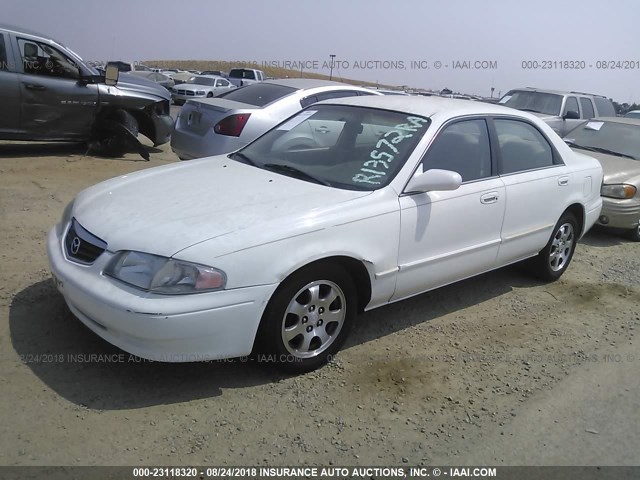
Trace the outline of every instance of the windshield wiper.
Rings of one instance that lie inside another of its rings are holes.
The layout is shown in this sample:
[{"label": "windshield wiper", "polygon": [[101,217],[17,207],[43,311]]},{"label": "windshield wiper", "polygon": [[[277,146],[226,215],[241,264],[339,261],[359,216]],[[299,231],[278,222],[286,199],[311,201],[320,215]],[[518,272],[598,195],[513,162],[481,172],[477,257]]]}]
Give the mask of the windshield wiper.
[{"label": "windshield wiper", "polygon": [[252,166],[257,166],[256,163],[244,154],[240,152],[236,152],[229,155],[228,154],[228,158],[241,161],[242,162],[248,164]]},{"label": "windshield wiper", "polygon": [[519,110],[528,112],[537,113],[544,113],[537,110],[524,108],[520,108]]},{"label": "windshield wiper", "polygon": [[262,166],[265,168],[277,172],[288,174],[292,174],[297,177],[309,181],[327,186],[331,186],[332,185],[328,182],[312,175],[295,167],[289,165],[269,163]]},{"label": "windshield wiper", "polygon": [[572,147],[600,153],[612,155],[637,160],[637,158],[633,156],[623,153],[617,152],[607,149],[600,147],[596,147],[576,144],[576,143],[564,140],[568,146]]},{"label": "windshield wiper", "polygon": [[593,151],[605,154],[613,155],[631,159],[636,160],[637,158],[633,156],[624,153],[618,152],[603,148],[599,147],[590,147]]}]

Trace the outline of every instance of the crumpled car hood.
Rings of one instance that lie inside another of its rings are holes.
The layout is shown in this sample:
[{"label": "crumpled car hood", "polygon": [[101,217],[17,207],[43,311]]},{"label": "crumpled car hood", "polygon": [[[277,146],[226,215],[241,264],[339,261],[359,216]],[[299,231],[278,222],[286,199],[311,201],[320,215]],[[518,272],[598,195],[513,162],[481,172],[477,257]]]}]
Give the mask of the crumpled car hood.
[{"label": "crumpled car hood", "polygon": [[123,90],[128,90],[138,92],[142,92],[160,97],[166,100],[170,100],[170,94],[167,89],[150,80],[140,76],[124,73],[120,73],[116,87]]},{"label": "crumpled car hood", "polygon": [[[228,234],[245,230],[250,238],[242,238],[242,248],[264,242],[266,237],[276,240],[291,236],[289,229],[297,234],[306,229],[312,230],[318,218],[337,209],[345,208],[344,203],[367,195],[372,192],[343,190],[312,183],[243,164],[223,156],[218,156],[145,170],[104,182],[81,192],[74,203],[73,215],[84,228],[107,242],[109,251],[134,250],[169,256],[197,243]],[[260,230],[260,240],[253,240],[251,233]]]}]

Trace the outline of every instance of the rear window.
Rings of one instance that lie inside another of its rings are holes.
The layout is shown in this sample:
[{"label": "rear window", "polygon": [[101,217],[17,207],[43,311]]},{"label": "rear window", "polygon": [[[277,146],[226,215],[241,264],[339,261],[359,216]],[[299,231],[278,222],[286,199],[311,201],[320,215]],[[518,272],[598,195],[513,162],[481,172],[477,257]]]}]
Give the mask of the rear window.
[{"label": "rear window", "polygon": [[598,116],[612,117],[616,116],[615,109],[611,101],[605,98],[599,97],[594,97],[594,101],[598,112]]},{"label": "rear window", "polygon": [[294,88],[273,84],[258,83],[229,91],[218,96],[218,98],[223,98],[260,107],[262,107],[272,102],[280,99],[296,91]]},{"label": "rear window", "polygon": [[254,80],[255,78],[255,73],[253,70],[247,69],[232,69],[229,74],[229,78],[234,78],[249,79]]}]

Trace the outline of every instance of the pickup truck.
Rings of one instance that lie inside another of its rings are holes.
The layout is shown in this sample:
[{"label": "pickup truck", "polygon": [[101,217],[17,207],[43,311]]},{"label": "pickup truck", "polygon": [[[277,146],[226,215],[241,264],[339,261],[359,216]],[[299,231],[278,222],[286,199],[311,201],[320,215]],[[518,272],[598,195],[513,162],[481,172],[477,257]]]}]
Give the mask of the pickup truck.
[{"label": "pickup truck", "polygon": [[228,80],[232,83],[238,87],[244,86],[263,81],[266,79],[264,72],[260,70],[244,68],[234,68],[229,71]]},{"label": "pickup truck", "polygon": [[118,72],[117,66],[107,66],[106,73],[112,72],[110,80],[86,63],[75,52],[47,36],[21,28],[0,25],[0,104],[2,108],[0,119],[0,140],[71,141],[83,141],[108,156],[120,156],[130,150],[138,151],[145,159],[149,159],[148,151],[137,139],[139,132],[150,139],[155,146],[169,142],[173,122],[170,112],[170,94],[166,89],[153,82],[137,76]]}]

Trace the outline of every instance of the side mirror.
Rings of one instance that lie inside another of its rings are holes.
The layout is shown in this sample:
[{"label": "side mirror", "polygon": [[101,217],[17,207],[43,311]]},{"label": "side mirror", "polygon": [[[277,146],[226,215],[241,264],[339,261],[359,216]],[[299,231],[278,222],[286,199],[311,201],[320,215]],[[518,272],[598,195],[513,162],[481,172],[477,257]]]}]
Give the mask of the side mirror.
[{"label": "side mirror", "polygon": [[117,66],[113,64],[107,64],[105,76],[105,85],[113,86],[117,84],[119,76],[119,70]]},{"label": "side mirror", "polygon": [[460,174],[453,171],[437,169],[431,169],[421,174],[415,175],[408,183],[404,191],[406,193],[422,193],[430,191],[448,191],[458,189],[463,181]]},{"label": "side mirror", "polygon": [[568,110],[563,117],[563,119],[580,119],[580,116],[578,112],[572,110]]}]

